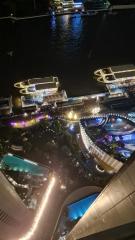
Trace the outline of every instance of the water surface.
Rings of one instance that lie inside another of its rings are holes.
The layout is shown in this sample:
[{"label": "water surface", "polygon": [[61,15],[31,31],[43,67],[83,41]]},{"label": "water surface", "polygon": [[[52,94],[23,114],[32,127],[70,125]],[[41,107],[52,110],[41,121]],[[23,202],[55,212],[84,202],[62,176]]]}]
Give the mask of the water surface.
[{"label": "water surface", "polygon": [[135,61],[135,28],[133,27],[135,24],[135,15],[128,13],[115,15],[103,14],[83,18],[78,15],[67,15],[50,18],[49,17],[38,19],[18,21],[14,23],[9,21],[1,21],[0,24],[1,35],[0,40],[0,93],[2,95],[8,95],[12,90],[13,82],[27,78],[51,75],[58,75],[61,83],[61,87],[66,89],[69,96],[88,94],[95,92],[101,91],[102,87],[93,79],[93,71],[99,67],[112,65],[134,63]]}]

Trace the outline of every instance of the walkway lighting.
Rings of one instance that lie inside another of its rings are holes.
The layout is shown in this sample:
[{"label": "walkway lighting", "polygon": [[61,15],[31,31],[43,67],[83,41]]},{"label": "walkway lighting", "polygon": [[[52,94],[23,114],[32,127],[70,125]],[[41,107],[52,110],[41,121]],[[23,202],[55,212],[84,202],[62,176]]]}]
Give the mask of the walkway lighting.
[{"label": "walkway lighting", "polygon": [[72,111],[71,111],[67,114],[67,118],[70,120],[76,121],[78,119],[78,115]]},{"label": "walkway lighting", "polygon": [[77,114],[74,114],[74,120],[77,120]]},{"label": "walkway lighting", "polygon": [[19,238],[19,240],[28,240],[32,239],[33,236],[36,232],[37,231],[40,224],[41,219],[44,213],[45,209],[47,209],[47,204],[51,193],[55,184],[56,180],[54,176],[51,179],[47,189],[45,192],[41,201],[41,203],[38,210],[36,214],[32,225],[30,229],[23,237]]},{"label": "walkway lighting", "polygon": [[26,111],[24,114],[24,117],[27,117],[28,115],[28,113]]},{"label": "walkway lighting", "polygon": [[70,120],[71,119],[73,118],[73,111],[70,111],[67,116]]}]

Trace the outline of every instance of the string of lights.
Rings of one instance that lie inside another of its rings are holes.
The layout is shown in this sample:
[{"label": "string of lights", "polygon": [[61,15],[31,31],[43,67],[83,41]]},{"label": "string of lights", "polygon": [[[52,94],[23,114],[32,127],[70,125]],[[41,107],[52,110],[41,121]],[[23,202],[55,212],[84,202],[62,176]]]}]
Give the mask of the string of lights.
[{"label": "string of lights", "polygon": [[36,230],[37,230],[40,223],[40,221],[44,212],[46,207],[47,207],[48,200],[54,186],[56,181],[56,178],[53,176],[51,179],[47,189],[45,192],[41,201],[41,203],[36,215],[35,216],[33,223],[30,229],[23,237],[19,238],[19,240],[30,240],[32,237],[36,232]]}]

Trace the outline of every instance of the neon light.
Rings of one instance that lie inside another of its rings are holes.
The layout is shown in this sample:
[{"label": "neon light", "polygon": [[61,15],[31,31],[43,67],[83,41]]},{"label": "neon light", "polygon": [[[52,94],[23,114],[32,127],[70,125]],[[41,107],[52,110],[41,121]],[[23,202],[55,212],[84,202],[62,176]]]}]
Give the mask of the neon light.
[{"label": "neon light", "polygon": [[46,118],[49,119],[50,119],[50,116],[42,114],[43,115],[33,117],[33,119],[25,120],[27,119],[22,119],[21,121],[15,122],[10,122],[10,125],[15,128],[25,128],[30,127],[36,124],[40,121]]},{"label": "neon light", "polygon": [[46,191],[43,196],[40,207],[39,208],[35,217],[32,225],[30,229],[26,234],[26,235],[18,239],[21,240],[30,240],[31,238],[35,233],[38,228],[38,227],[40,223],[41,218],[47,205],[48,200],[52,190],[55,184],[56,179],[54,178],[56,177],[52,177],[48,187]]}]

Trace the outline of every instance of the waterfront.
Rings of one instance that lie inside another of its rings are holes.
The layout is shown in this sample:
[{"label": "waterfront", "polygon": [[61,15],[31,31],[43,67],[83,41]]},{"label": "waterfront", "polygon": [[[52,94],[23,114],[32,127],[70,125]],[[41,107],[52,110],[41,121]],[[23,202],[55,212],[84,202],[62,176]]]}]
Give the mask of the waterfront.
[{"label": "waterfront", "polygon": [[[13,107],[13,114],[7,119],[1,119],[0,155],[2,160],[4,155],[8,153],[8,160],[9,158],[19,161],[20,169],[16,163],[9,166],[5,161],[1,166],[3,172],[12,182],[13,186],[17,185],[19,175],[19,181],[27,181],[30,186],[26,186],[29,191],[22,190],[18,192],[29,206],[34,203],[35,211],[38,206],[38,200],[42,192],[38,186],[39,191],[32,191],[29,183],[33,183],[34,179],[30,177],[28,163],[34,165],[34,169],[39,165],[45,165],[53,175],[51,185],[48,184],[49,176],[43,176],[39,183],[41,188],[48,185],[40,202],[39,208],[36,212],[32,226],[22,239],[31,239],[31,232],[35,233],[34,239],[41,238],[35,234],[44,235],[41,239],[51,239],[53,231],[53,239],[61,239],[57,235],[56,227],[59,220],[58,216],[65,198],[73,191],[88,185],[103,188],[118,170],[131,158],[135,147],[135,137],[134,124],[127,116],[109,112],[111,105],[109,101],[108,108],[104,108],[102,96],[100,101],[100,97],[93,98],[95,92],[101,92],[101,87],[93,76],[94,70],[105,66],[134,63],[134,35],[132,27],[134,23],[135,19],[134,15],[110,15],[101,14],[94,16],[81,18],[80,15],[66,15],[58,17],[26,20],[13,22],[0,22],[3,33],[1,39],[1,49],[0,53],[1,67],[0,73],[1,79],[0,95],[14,95],[15,92],[14,83],[25,79],[50,75],[58,75],[61,84],[61,88],[67,91],[68,96],[72,96],[89,94],[93,94],[89,101],[85,98],[84,103],[79,99],[76,107],[73,108],[72,101],[72,97],[69,102],[71,106],[67,109],[56,107],[56,104],[42,107],[29,112],[22,110],[22,114],[17,116]],[[56,180],[56,184],[53,190],[53,195],[48,194],[50,193],[53,185]],[[78,199],[87,194],[81,189],[82,194]],[[69,231],[69,222],[67,222],[66,231]],[[79,119],[87,115],[89,115],[78,123]],[[102,116],[95,115],[101,110]],[[3,100],[5,106],[9,99]],[[114,163],[117,164],[117,168],[113,169]],[[49,199],[49,204],[46,209],[47,199]],[[122,187],[118,185],[118,191]],[[23,223],[25,218],[21,217]],[[19,155],[17,157],[11,154]],[[19,190],[14,187],[15,191]],[[120,100],[123,104],[124,100]]]},{"label": "waterfront", "polygon": [[0,41],[1,42],[0,53],[0,61],[1,65],[0,72],[1,80],[0,95],[5,96],[11,94],[12,85],[16,81],[31,77],[37,77],[51,75],[58,75],[62,88],[66,89],[68,96],[77,96],[101,91],[101,87],[93,78],[93,71],[98,68],[105,66],[131,63],[135,63],[135,53],[134,46],[135,38],[133,26],[135,22],[135,17],[132,13],[128,14],[124,13],[123,14],[115,15],[100,14],[94,16],[81,18],[80,15],[66,15],[51,19],[47,17],[48,18],[36,19],[19,21],[13,23],[8,20],[0,22],[0,27],[2,34]]}]

